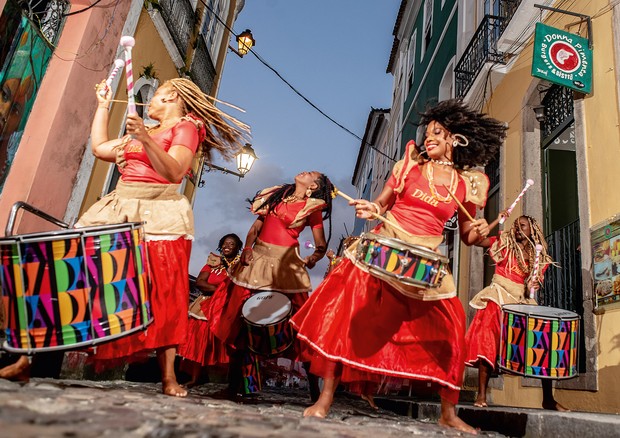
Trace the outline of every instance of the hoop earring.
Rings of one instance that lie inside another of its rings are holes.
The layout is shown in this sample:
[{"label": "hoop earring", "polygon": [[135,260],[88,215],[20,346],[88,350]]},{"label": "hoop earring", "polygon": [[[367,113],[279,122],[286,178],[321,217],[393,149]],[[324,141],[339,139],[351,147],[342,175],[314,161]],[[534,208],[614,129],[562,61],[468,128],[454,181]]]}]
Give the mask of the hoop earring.
[{"label": "hoop earring", "polygon": [[453,147],[464,147],[468,146],[469,142],[467,138],[464,135],[460,134],[454,134],[452,135],[456,138],[453,142]]}]

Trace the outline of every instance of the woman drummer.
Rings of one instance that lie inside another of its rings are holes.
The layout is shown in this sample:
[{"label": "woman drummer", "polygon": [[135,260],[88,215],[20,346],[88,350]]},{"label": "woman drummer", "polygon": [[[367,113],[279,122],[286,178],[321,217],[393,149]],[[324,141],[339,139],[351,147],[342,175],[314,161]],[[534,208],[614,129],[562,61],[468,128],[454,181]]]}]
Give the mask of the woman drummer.
[{"label": "woman drummer", "polygon": [[210,299],[213,293],[220,284],[228,280],[228,274],[240,260],[240,253],[243,243],[236,234],[232,233],[223,236],[219,241],[217,249],[219,254],[210,253],[204,266],[196,279],[196,288],[202,293],[189,307],[188,332],[186,342],[179,346],[178,355],[182,357],[181,369],[189,372],[191,379],[183,385],[188,388],[197,384],[202,368],[208,366],[227,364],[229,360],[224,346],[219,339],[215,338],[209,327],[205,315],[209,313]]},{"label": "woman drummer", "polygon": [[[314,351],[311,372],[324,377],[324,385],[319,400],[304,412],[305,416],[325,417],[333,401],[334,393],[339,382],[379,381],[386,376],[421,381],[438,389],[441,397],[441,413],[440,424],[470,432],[476,431],[457,417],[455,409],[464,371],[463,352],[465,328],[465,315],[451,275],[445,275],[440,287],[424,289],[406,285],[396,280],[385,281],[371,275],[365,265],[355,259],[353,244],[345,253],[348,257],[338,264],[319,286],[291,322],[298,331],[298,338]],[[484,173],[467,169],[485,164],[496,155],[505,135],[506,128],[503,123],[473,111],[460,101],[450,100],[439,103],[422,115],[422,123],[426,125],[426,135],[423,148],[417,149],[413,141],[408,142],[404,159],[397,163],[381,194],[372,202],[360,199],[352,202],[359,218],[373,219],[377,215],[387,214],[387,219],[398,227],[383,222],[373,230],[375,234],[436,250],[441,242],[445,222],[453,216],[458,206],[448,191],[458,199],[468,213],[458,210],[461,238],[465,244],[471,245],[488,236],[488,223],[483,219],[472,220],[475,210],[485,205],[489,183]]]},{"label": "woman drummer", "polygon": [[[258,216],[249,230],[241,256],[241,263],[231,272],[231,282],[227,286],[220,286],[212,298],[208,318],[215,335],[229,344],[229,391],[231,396],[250,392],[250,388],[242,388],[250,368],[248,364],[257,362],[247,349],[247,333],[240,319],[243,302],[257,291],[274,291],[284,293],[290,299],[293,313],[306,301],[311,290],[311,282],[306,268],[311,269],[325,255],[327,244],[322,221],[330,218],[333,186],[328,178],[318,171],[300,173],[295,178],[294,182],[262,190],[251,201],[251,211]],[[299,245],[298,238],[303,229],[308,226],[312,229],[315,252],[301,260],[298,251]],[[299,359],[299,348],[293,348],[292,358]],[[317,382],[310,382],[315,389],[318,398]]]},{"label": "woman drummer", "polygon": [[162,392],[171,396],[186,396],[188,392],[177,383],[174,365],[177,346],[185,340],[188,320],[178,315],[187,315],[189,298],[188,269],[191,244],[194,234],[192,209],[188,200],[179,193],[179,185],[187,173],[199,148],[208,158],[211,150],[215,149],[226,158],[230,158],[244,143],[243,135],[247,127],[215,108],[204,93],[189,79],[177,78],[167,81],[157,89],[148,107],[148,116],[160,123],[156,127],[147,129],[139,115],[130,113],[127,117],[126,137],[110,140],[108,134],[110,91],[103,98],[99,93],[106,82],[100,83],[96,91],[98,103],[91,129],[91,148],[94,155],[101,160],[117,163],[121,176],[115,190],[93,205],[79,220],[77,226],[91,226],[127,222],[143,222],[151,283],[150,302],[154,322],[146,330],[97,347],[96,360],[111,364],[125,363],[128,359],[155,349],[162,374]]},{"label": "woman drummer", "polygon": [[[531,290],[537,291],[542,283],[546,269],[555,264],[547,251],[547,244],[541,229],[534,218],[523,215],[516,219],[509,230],[498,237],[489,237],[476,244],[489,249],[489,254],[495,265],[495,271],[491,284],[475,295],[469,305],[477,311],[465,336],[466,349],[465,362],[467,366],[479,368],[479,388],[474,407],[488,407],[486,395],[491,372],[495,369],[500,345],[501,306],[507,304],[537,304],[533,297],[529,296]],[[543,391],[542,408],[561,411],[568,410],[554,399],[551,379],[541,379]],[[534,269],[536,248],[539,244],[541,249],[538,269]],[[491,229],[502,216],[508,217],[508,212],[503,212],[490,226]],[[536,271],[536,276],[532,273]]]}]

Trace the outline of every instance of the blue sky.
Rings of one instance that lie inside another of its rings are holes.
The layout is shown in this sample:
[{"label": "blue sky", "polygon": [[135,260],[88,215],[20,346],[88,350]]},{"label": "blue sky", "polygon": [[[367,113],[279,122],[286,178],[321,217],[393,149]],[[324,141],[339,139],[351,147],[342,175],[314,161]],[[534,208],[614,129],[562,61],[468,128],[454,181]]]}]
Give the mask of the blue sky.
[{"label": "blue sky", "polygon": [[[362,138],[370,108],[390,108],[393,75],[385,73],[393,40],[392,33],[400,0],[313,0],[246,0],[245,8],[240,13],[234,28],[236,34],[250,28],[256,41],[255,51],[306,97],[331,117]],[[205,187],[198,189],[194,209],[196,221],[196,234],[189,271],[196,276],[210,251],[215,252],[219,238],[229,232],[237,233],[243,241],[254,218],[248,211],[244,200],[262,188],[293,181],[294,176],[301,171],[317,170],[327,174],[341,191],[355,196],[351,180],[360,144],[359,140],[334,124],[315,110],[250,53],[241,59],[229,51],[220,87],[218,98],[243,108],[247,112],[227,111],[252,126],[252,144],[259,158],[250,173],[239,182],[237,177],[216,172],[204,173]],[[336,249],[341,236],[353,229],[354,213],[342,197],[334,199],[331,248]],[[324,258],[311,272],[314,287],[320,281],[327,265]],[[215,156],[214,163],[234,169],[234,163],[225,163]],[[299,240],[303,243],[312,236],[306,231]],[[302,255],[307,255],[312,251],[302,249]]]}]

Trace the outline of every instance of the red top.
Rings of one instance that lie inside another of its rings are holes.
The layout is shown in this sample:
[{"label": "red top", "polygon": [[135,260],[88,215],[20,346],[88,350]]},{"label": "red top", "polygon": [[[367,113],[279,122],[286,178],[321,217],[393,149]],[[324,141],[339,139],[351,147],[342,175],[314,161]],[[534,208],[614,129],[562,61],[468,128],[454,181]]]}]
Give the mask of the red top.
[{"label": "red top", "polygon": [[[128,142],[124,149],[124,155],[126,162],[126,166],[121,170],[122,174],[121,179],[125,182],[137,182],[163,184],[172,184],[155,171],[147,155],[141,142],[133,139]],[[167,152],[173,146],[183,146],[188,148],[195,154],[197,150],[199,142],[199,136],[195,125],[189,121],[183,120],[170,128],[152,135],[151,136],[158,145]]]},{"label": "red top", "polygon": [[311,213],[310,214],[303,225],[293,228],[287,228],[294,220],[299,212],[305,205],[304,201],[290,203],[286,203],[280,202],[272,212],[264,217],[264,223],[260,233],[259,238],[264,242],[280,246],[291,247],[299,245],[298,238],[302,230],[308,225],[313,229],[319,228],[323,227],[322,213],[320,209]]},{"label": "red top", "polygon": [[[458,207],[452,198],[449,202],[439,201],[432,196],[428,181],[421,171],[419,166],[414,166],[405,179],[404,190],[396,195],[396,200],[390,211],[399,224],[406,230],[416,235],[438,236],[443,233],[444,225],[454,214]],[[474,217],[475,211],[475,204],[464,202],[466,190],[464,181],[458,175],[458,183],[455,195]],[[441,197],[449,196],[447,189],[437,184],[436,190]],[[394,190],[396,184],[396,179],[393,174],[388,180],[386,185]]]},{"label": "red top", "polygon": [[[509,257],[504,257],[508,249],[503,249],[501,255],[505,258],[498,262],[496,260],[495,273],[514,282],[523,284],[529,276],[529,273],[523,272],[519,266],[516,257],[512,256],[512,260],[510,270],[508,268]],[[542,282],[545,272],[549,265],[544,265],[541,270],[539,267],[538,280]],[[489,238],[490,240],[490,246],[497,242],[499,236],[493,236]],[[530,266],[529,265],[526,261],[526,266]]]},{"label": "red top", "polygon": [[227,277],[227,272],[223,265],[220,265],[214,268],[208,265],[206,265],[201,269],[200,273],[204,272],[208,273],[207,283],[213,285],[217,285],[223,282]]}]

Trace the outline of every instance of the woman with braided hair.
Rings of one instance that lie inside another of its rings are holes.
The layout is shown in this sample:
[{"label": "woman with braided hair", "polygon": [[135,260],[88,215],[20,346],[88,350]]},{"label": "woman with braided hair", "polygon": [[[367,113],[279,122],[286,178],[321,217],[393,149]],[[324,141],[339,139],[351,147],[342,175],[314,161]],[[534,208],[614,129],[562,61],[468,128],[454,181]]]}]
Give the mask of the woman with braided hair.
[{"label": "woman with braided hair", "polygon": [[[318,171],[298,173],[293,183],[268,188],[258,192],[250,202],[250,210],[258,216],[247,235],[240,262],[231,274],[231,282],[227,286],[220,286],[214,294],[208,319],[215,335],[229,345],[229,395],[235,397],[239,394],[251,394],[251,389],[243,386],[248,377],[244,373],[250,369],[245,364],[257,362],[247,349],[247,334],[240,317],[243,304],[253,293],[261,291],[274,291],[286,294],[291,302],[293,315],[305,303],[312,288],[307,269],[312,269],[325,254],[331,235],[331,223],[329,238],[325,239],[323,221],[331,218],[333,185],[327,177]],[[311,228],[314,240],[315,252],[301,260],[298,250],[299,246],[298,237],[306,225]],[[287,350],[287,358],[300,359],[299,345]],[[318,397],[318,382],[311,382],[315,391]]]},{"label": "woman with braided hair", "polygon": [[190,203],[178,190],[197,152],[209,156],[213,148],[226,158],[230,158],[243,145],[248,127],[214,107],[203,92],[188,79],[175,78],[167,81],[157,89],[148,107],[148,116],[160,123],[156,126],[147,129],[138,114],[127,114],[126,137],[109,140],[108,135],[108,111],[111,95],[109,91],[103,97],[98,93],[104,86],[103,80],[95,90],[98,103],[91,129],[91,148],[94,155],[101,160],[117,163],[121,176],[115,190],[97,202],[82,215],[76,226],[91,226],[127,222],[143,222],[151,283],[150,302],[154,322],[145,330],[97,347],[96,365],[122,363],[155,350],[162,373],[162,392],[171,396],[187,396],[187,391],[178,384],[174,368],[174,361],[178,345],[184,342],[187,330],[187,318],[178,318],[187,314],[189,298],[188,270],[191,245],[194,235],[193,215]]},{"label": "woman with braided hair", "polygon": [[[345,252],[345,259],[338,264],[315,290],[306,304],[290,321],[298,331],[298,338],[313,351],[311,371],[325,379],[319,400],[304,412],[305,416],[326,417],[331,406],[337,385],[341,382],[380,382],[387,377],[408,379],[432,387],[439,392],[442,400],[440,424],[473,433],[474,429],[457,417],[455,406],[458,401],[464,368],[463,352],[465,329],[465,316],[452,276],[447,273],[438,288],[414,287],[398,281],[375,277],[356,256],[354,243]],[[449,194],[448,189],[472,215],[485,205],[489,184],[486,175],[468,168],[484,165],[498,153],[506,131],[505,124],[472,110],[459,100],[447,100],[439,103],[422,114],[422,124],[426,125],[425,141],[419,149],[412,140],[407,145],[404,159],[398,162],[379,196],[372,202],[360,199],[351,202],[360,218],[373,219],[376,214],[385,214],[390,223],[382,222],[373,230],[375,234],[436,250],[442,241],[444,225],[457,211],[458,205]],[[485,219],[472,220],[458,209],[461,239],[468,246],[488,236],[488,225]]]},{"label": "woman with braided hair", "polygon": [[[477,367],[479,371],[479,388],[474,407],[488,407],[486,394],[491,373],[495,368],[500,346],[501,306],[508,304],[537,304],[533,297],[529,296],[530,290],[537,291],[542,283],[546,269],[555,264],[547,251],[547,244],[536,219],[523,215],[516,219],[508,231],[481,241],[476,245],[489,248],[489,254],[495,265],[495,272],[490,285],[475,295],[469,305],[477,311],[465,337],[466,346],[465,365],[472,367]],[[554,399],[551,380],[542,379],[543,397],[542,407],[546,409],[562,411],[568,410]],[[534,263],[537,245],[543,247],[539,256],[539,266],[537,276],[533,279]],[[507,212],[502,212],[490,226],[491,228],[498,223],[502,216],[507,217]]]}]

